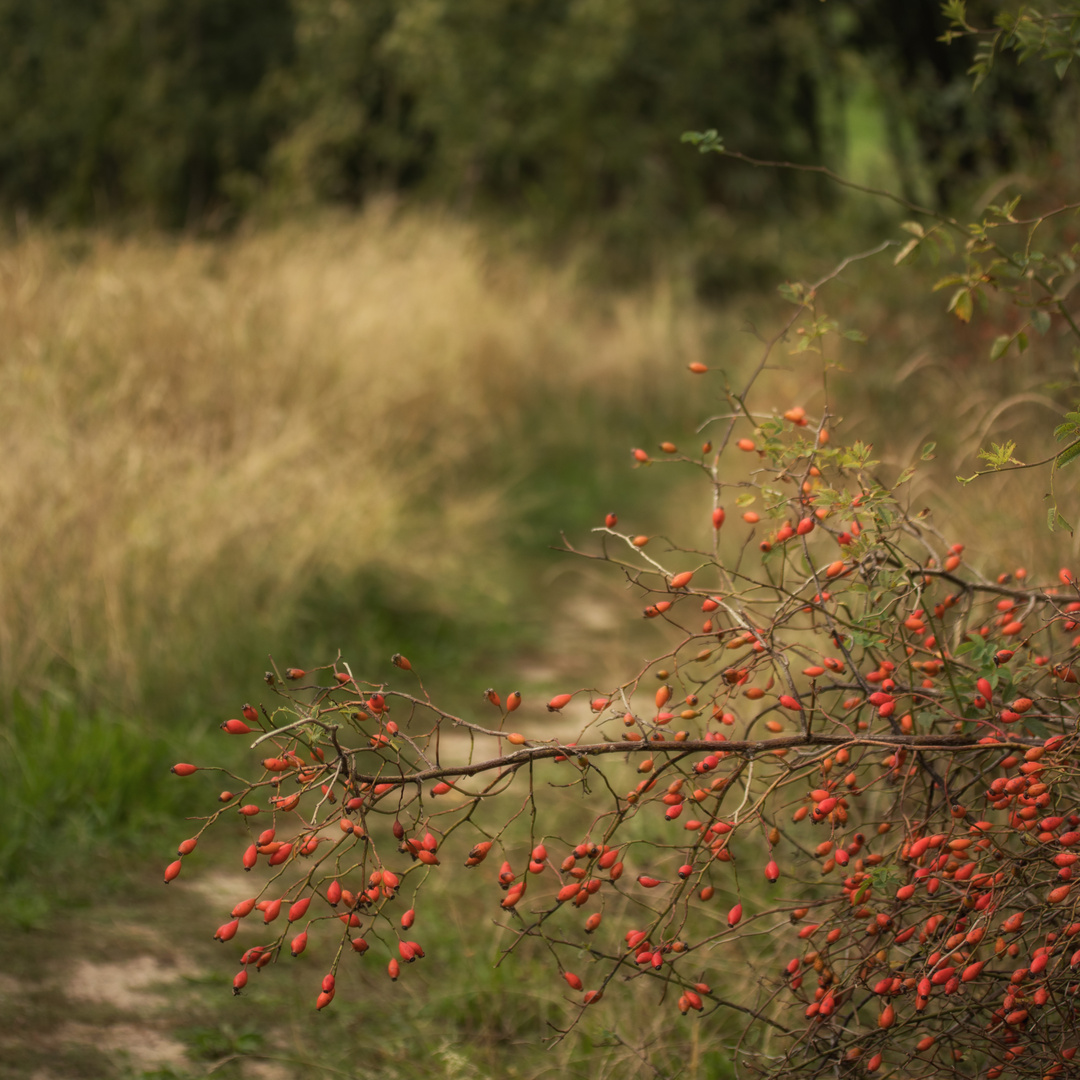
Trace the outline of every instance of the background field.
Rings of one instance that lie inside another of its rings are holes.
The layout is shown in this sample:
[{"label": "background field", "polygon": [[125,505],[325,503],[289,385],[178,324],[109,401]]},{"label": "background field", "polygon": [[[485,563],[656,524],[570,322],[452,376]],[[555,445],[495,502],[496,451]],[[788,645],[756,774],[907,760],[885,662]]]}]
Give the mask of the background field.
[{"label": "background field", "polygon": [[[389,993],[379,963],[357,968],[332,1011],[309,1009],[316,952],[234,1001],[214,926],[245,890],[234,837],[201,848],[189,875],[163,891],[160,870],[217,788],[199,774],[183,785],[167,773],[172,763],[241,754],[217,725],[266,693],[267,666],[317,666],[341,655],[373,682],[393,677],[392,653],[408,654],[442,704],[474,714],[487,685],[537,698],[563,688],[605,687],[663,645],[623,580],[553,548],[582,541],[610,510],[632,531],[709,539],[709,497],[690,469],[633,466],[630,450],[670,439],[692,452],[789,311],[776,285],[823,276],[842,256],[903,235],[900,215],[881,202],[697,153],[677,142],[685,128],[717,126],[745,151],[832,164],[963,215],[1008,192],[1036,191],[1042,209],[1076,192],[1075,86],[1006,64],[979,98],[969,98],[964,47],[922,62],[937,25],[936,4],[909,5],[914,24],[892,25],[895,6],[830,3],[824,15],[781,4],[575,4],[554,25],[542,5],[295,3],[56,5],[50,16],[0,3],[0,631],[0,918],[7,956],[0,1001],[12,1020],[0,1041],[0,1078],[411,1076],[729,1076],[704,1023],[675,1022],[644,994],[604,1003],[572,1037],[545,1050],[544,1039],[574,1015],[543,956],[494,965],[504,937],[469,934],[479,886],[466,874],[447,875],[442,915],[424,927],[429,960]],[[1045,478],[1023,473],[957,486],[989,440],[1015,439],[1027,461],[1054,453],[1052,426],[1075,399],[1074,357],[1056,327],[1020,360],[986,362],[992,338],[1015,327],[1015,311],[995,297],[968,328],[946,313],[933,266],[892,267],[893,248],[843,274],[823,296],[827,313],[869,337],[819,357],[780,345],[751,405],[763,418],[796,404],[842,418],[839,435],[872,442],[886,482],[936,444],[908,489],[978,566],[1051,577],[1079,554],[1072,535],[1046,531]],[[730,557],[757,541],[732,512],[724,543]],[[1078,517],[1072,476],[1057,491],[1066,517]],[[932,111],[945,86],[963,103],[946,117]],[[1075,217],[1046,228],[1075,244]]]},{"label": "background field", "polygon": [[[409,1022],[373,1042],[362,1019],[387,1007],[384,976],[372,962],[349,992],[359,1009],[310,1020],[304,998],[317,957],[305,957],[294,983],[275,972],[237,1003],[228,998],[229,966],[208,936],[224,911],[250,890],[233,869],[239,846],[210,852],[162,898],[159,871],[186,828],[179,818],[213,804],[214,783],[169,777],[171,762],[240,753],[216,728],[244,699],[263,700],[265,667],[345,659],[373,680],[391,677],[390,653],[406,652],[444,702],[475,714],[488,684],[540,696],[569,685],[605,686],[660,643],[621,582],[556,550],[560,529],[578,541],[612,508],[636,531],[691,533],[707,521],[708,493],[671,467],[632,468],[629,448],[671,438],[693,446],[692,425],[723,403],[704,401],[685,364],[703,358],[738,383],[761,347],[746,323],[778,319],[782,302],[752,295],[726,309],[704,308],[677,278],[621,293],[582,284],[572,264],[556,268],[493,247],[477,227],[381,205],[354,219],[334,217],[213,241],[39,235],[9,246],[3,257],[4,383],[3,584],[0,664],[11,692],[5,714],[3,876],[14,961],[2,990],[19,1018],[3,1076],[198,1075],[347,1075],[357,1039],[371,1068],[397,1075],[546,1074],[687,1067],[694,1076],[726,1076],[726,1065],[699,1044],[699,1026],[670,1027],[643,997],[617,1004],[618,1028],[647,1033],[649,1068],[598,1019],[551,1051],[539,1047],[548,1023],[566,1024],[569,1010],[542,957],[521,956],[495,969],[500,936],[481,941],[462,924],[480,883],[448,875],[445,918],[423,936],[436,962],[403,980],[398,1006]],[[833,408],[881,449],[883,475],[892,475],[937,434],[941,447],[911,495],[939,508],[958,498],[954,475],[1019,373],[1003,367],[991,381],[974,345],[956,334],[932,299],[923,302],[925,324],[899,328],[840,284],[843,314],[868,326],[872,363],[852,348],[853,373],[833,373]],[[979,560],[1019,551],[1036,573],[1075,553],[1038,526],[1018,530],[1002,522],[1042,519],[1041,493],[1017,483],[950,508],[950,520]],[[819,363],[781,354],[762,406],[823,405]],[[1016,394],[1008,430],[1045,443],[1046,394]],[[950,433],[936,431],[943,393],[964,404]]]}]

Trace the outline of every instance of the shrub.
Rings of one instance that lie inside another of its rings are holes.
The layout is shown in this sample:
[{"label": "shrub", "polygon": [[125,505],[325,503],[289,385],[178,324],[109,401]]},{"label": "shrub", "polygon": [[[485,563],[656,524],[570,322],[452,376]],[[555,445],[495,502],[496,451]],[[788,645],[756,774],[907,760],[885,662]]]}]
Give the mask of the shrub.
[{"label": "shrub", "polygon": [[[265,676],[272,701],[223,722],[225,732],[250,739],[258,761],[248,777],[227,773],[220,801],[165,872],[172,881],[206,830],[239,814],[248,828],[240,861],[256,882],[215,933],[224,943],[262,913],[261,941],[243,950],[233,990],[245,990],[249,971],[304,952],[310,937],[331,941],[334,959],[311,995],[317,1009],[331,1005],[341,966],[379,963],[396,982],[412,963],[453,964],[422,949],[427,881],[463,863],[477,875],[477,902],[516,934],[508,953],[531,942],[551,956],[552,978],[566,981],[569,1031],[591,1009],[617,1029],[620,996],[651,992],[676,1024],[721,1014],[723,1039],[738,1068],[770,1075],[1068,1076],[1079,1042],[1080,898],[1073,881],[1079,846],[1080,587],[1068,567],[1050,580],[1013,565],[988,574],[965,561],[965,544],[906,503],[915,464],[889,480],[867,444],[847,444],[827,404],[815,414],[768,391],[764,375],[784,348],[832,363],[852,336],[822,305],[827,285],[854,262],[889,246],[849,259],[816,283],[784,287],[794,312],[762,346],[758,364],[740,387],[698,361],[685,376],[711,405],[691,448],[633,449],[635,468],[689,468],[701,478],[702,497],[686,538],[637,535],[610,513],[588,543],[565,548],[623,577],[640,616],[666,626],[670,647],[614,685],[567,688],[544,703],[489,689],[479,717],[445,711],[422,681],[423,658],[394,655],[395,681],[369,681],[341,658],[316,669],[276,668]],[[1030,308],[1029,324],[1039,333],[1073,321],[1055,280],[1008,255],[985,224],[960,254],[965,267],[948,306],[966,323],[987,288]],[[1058,434],[1071,442],[1046,464],[1068,465],[1078,427],[1067,419]],[[1003,223],[1035,231],[1010,204],[990,210]],[[992,470],[1018,466],[1001,446],[987,452]],[[920,226],[901,258],[926,245],[928,230]]]},{"label": "shrub", "polygon": [[[241,862],[259,881],[216,932],[225,941],[258,909],[267,928],[261,943],[244,951],[237,989],[249,969],[304,950],[310,933],[337,941],[334,963],[316,994],[320,1009],[332,1001],[336,970],[372,948],[395,980],[423,951],[424,880],[463,862],[475,871],[495,917],[544,942],[581,1009],[644,983],[674,1011],[742,1014],[753,1030],[738,1050],[767,1070],[821,1076],[848,1062],[930,1070],[972,1060],[1044,1074],[1072,1056],[1073,997],[1080,988],[1080,917],[1071,881],[1080,831],[1076,789],[1076,652],[1080,594],[1069,570],[1055,582],[1035,581],[1020,567],[989,578],[964,563],[963,546],[905,509],[895,489],[878,481],[868,446],[840,444],[828,414],[753,407],[753,378],[710,425],[713,446],[634,453],[639,468],[689,467],[702,475],[701,529],[685,544],[623,532],[612,514],[581,553],[624,574],[646,616],[670,627],[671,649],[617,686],[574,688],[543,703],[489,691],[486,719],[442,711],[409,660],[398,655],[399,681],[373,685],[341,660],[312,672],[291,668],[266,674],[276,701],[225,721],[224,730],[251,739],[259,764],[248,778],[227,774],[220,803],[181,850],[215,824],[241,814],[249,827]],[[575,815],[548,812],[556,788],[581,796]],[[730,980],[735,956],[749,968],[740,991]]]}]

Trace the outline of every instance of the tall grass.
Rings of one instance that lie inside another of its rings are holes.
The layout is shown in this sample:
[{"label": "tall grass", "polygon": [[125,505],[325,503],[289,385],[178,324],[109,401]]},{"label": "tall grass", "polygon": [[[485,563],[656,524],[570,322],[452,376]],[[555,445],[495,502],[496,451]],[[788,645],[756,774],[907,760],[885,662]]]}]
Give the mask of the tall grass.
[{"label": "tall grass", "polygon": [[[544,270],[508,253],[497,258],[470,227],[436,217],[398,216],[386,205],[357,218],[301,223],[216,244],[167,239],[30,236],[0,252],[0,453],[0,680],[33,694],[60,682],[80,697],[177,718],[201,710],[214,691],[244,692],[270,652],[287,664],[324,661],[319,649],[354,648],[364,660],[419,646],[448,668],[466,664],[528,623],[523,597],[537,596],[527,570],[510,570],[508,546],[539,548],[557,537],[557,523],[577,527],[603,516],[602,485],[624,483],[626,451],[678,405],[674,372],[706,352],[711,320],[667,288],[616,298],[582,294],[571,271]],[[600,446],[611,464],[595,467]]]},{"label": "tall grass", "polygon": [[[4,777],[14,822],[0,870],[10,875],[50,830],[52,808],[77,803],[95,838],[125,829],[150,774],[169,762],[159,743],[144,762],[141,741],[165,736],[171,754],[258,693],[268,654],[283,664],[321,664],[340,649],[371,678],[390,674],[390,653],[409,654],[445,705],[502,677],[592,684],[624,673],[635,616],[616,575],[591,575],[547,550],[562,528],[581,533],[613,508],[634,531],[690,535],[678,520],[702,505],[666,468],[630,469],[629,447],[684,436],[689,423],[725,406],[690,398],[716,382],[688,382],[684,364],[701,358],[732,380],[761,344],[739,331],[738,312],[707,312],[670,279],[648,290],[614,294],[584,287],[572,265],[559,270],[500,248],[466,223],[382,206],[354,218],[324,218],[210,243],[165,238],[30,235],[0,251],[0,663],[9,766],[30,760],[36,772]],[[863,438],[878,441],[886,481],[936,437],[939,461],[911,484],[912,504],[938,507],[938,524],[996,572],[1022,562],[1036,575],[1076,556],[1076,544],[1044,531],[1043,487],[1028,473],[982,480],[962,498],[953,478],[989,438],[1047,435],[1057,394],[1024,394],[1032,370],[1000,365],[991,379],[979,354],[986,342],[960,341],[937,299],[910,277],[867,265],[828,293],[829,312],[872,333],[870,352],[826,356],[853,368],[821,390],[821,360],[778,346],[756,408],[795,403],[842,413]],[[112,810],[76,782],[123,762],[130,772],[105,786],[121,800]],[[757,298],[752,319],[768,333],[780,316],[776,303]],[[71,711],[25,704],[60,687]],[[895,280],[903,286],[893,304],[876,303]],[[118,712],[141,717],[137,726],[116,727]],[[732,544],[746,539],[733,514]],[[1062,491],[1065,516],[1078,516]]]},{"label": "tall grass", "polygon": [[[30,236],[0,252],[0,671],[9,701],[0,707],[0,878],[9,889],[5,917],[32,926],[67,896],[55,887],[58,852],[104,847],[195,793],[199,777],[175,787],[165,772],[194,729],[212,732],[231,702],[255,695],[267,653],[284,663],[322,663],[339,647],[377,676],[395,649],[462,688],[513,654],[516,672],[572,674],[595,685],[598,664],[623,673],[636,602],[605,610],[623,583],[610,574],[610,594],[545,549],[562,527],[582,531],[613,509],[636,530],[688,536],[679,517],[700,512],[701,487],[689,499],[669,468],[629,469],[629,447],[681,436],[714,405],[688,399],[684,364],[698,358],[738,379],[740,365],[761,347],[728,313],[707,312],[669,284],[618,296],[582,288],[572,268],[557,270],[493,248],[470,226],[438,217],[400,216],[386,205],[357,218],[298,223],[216,244],[142,238]],[[1045,401],[1023,397],[1017,368],[987,378],[980,359],[964,353],[909,284],[905,317],[841,288],[830,294],[831,311],[872,332],[870,356],[842,355],[854,373],[832,377],[826,402],[819,359],[778,348],[756,408],[800,402],[817,413],[827,404],[879,445],[886,481],[936,437],[940,469],[913,483],[912,504],[938,506],[949,537],[1047,564],[1058,554],[1041,525],[1041,488],[1019,473],[1006,501],[992,478],[960,500],[951,478],[995,423],[1006,435],[1046,424]],[[403,984],[420,1031],[393,1025],[376,1058],[390,1076],[493,1072],[517,1053],[508,1075],[645,1075],[655,1066],[704,1078],[730,1075],[713,1030],[674,1019],[670,1002],[627,993],[538,1064],[535,1033],[572,1015],[548,959],[492,969],[498,951],[485,917],[481,947],[461,930],[477,918],[477,883],[458,875],[423,917],[434,958],[468,946],[456,978],[411,971]],[[362,991],[371,1011],[332,1014],[324,1057],[346,1069],[386,995],[379,969]],[[308,1039],[309,980],[271,1000],[282,1024]],[[651,1048],[649,1065],[605,1030],[609,1022]],[[752,972],[733,956],[730,995],[754,986]],[[743,885],[748,911],[771,903],[764,885]],[[178,822],[158,844],[157,868],[183,835]],[[764,930],[753,970],[777,967]],[[472,1039],[451,1055],[445,1030]],[[777,307],[758,301],[768,333]],[[731,543],[749,536],[731,513]],[[721,889],[716,920],[736,893]]]},{"label": "tall grass", "polygon": [[[445,217],[398,213],[387,203],[357,217],[298,222],[225,241],[30,235],[0,253],[0,655],[0,679],[30,695],[61,684],[83,701],[187,720],[232,697],[255,695],[268,653],[287,665],[322,662],[341,648],[377,678],[392,651],[417,651],[427,670],[464,684],[531,642],[551,638],[550,582],[563,568],[546,549],[561,529],[583,530],[611,509],[640,514],[640,529],[666,525],[677,499],[669,470],[630,471],[627,450],[681,434],[703,411],[689,396],[683,365],[697,358],[727,369],[733,381],[758,342],[740,331],[741,312],[704,310],[670,276],[648,290],[616,294],[584,288],[572,265],[558,270],[493,245],[473,227]],[[1051,413],[1018,395],[1022,377],[987,380],[981,360],[944,359],[937,301],[904,271],[859,271],[873,295],[854,290],[850,273],[826,297],[829,310],[872,332],[871,355],[840,354],[855,372],[831,379],[832,408],[843,412],[898,470],[934,437],[950,456],[913,496],[956,513],[955,471],[970,470],[975,447],[1021,416],[1048,431]],[[779,347],[773,357],[776,402],[824,409],[818,359]],[[1024,521],[1042,521],[1041,492],[1020,476],[1015,507]],[[972,534],[992,535],[998,499],[971,499]],[[1022,560],[1040,559],[1045,549],[1039,527],[1026,531]],[[758,299],[751,317],[767,330],[783,313]],[[971,419],[967,436],[949,418],[959,405]],[[874,300],[898,288],[902,314]],[[1018,403],[995,422],[995,406]]]}]

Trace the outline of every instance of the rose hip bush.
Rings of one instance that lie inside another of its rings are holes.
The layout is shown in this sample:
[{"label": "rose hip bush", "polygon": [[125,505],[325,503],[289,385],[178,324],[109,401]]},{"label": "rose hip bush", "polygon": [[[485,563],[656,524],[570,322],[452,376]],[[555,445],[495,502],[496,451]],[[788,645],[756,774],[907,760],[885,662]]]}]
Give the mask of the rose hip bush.
[{"label": "rose hip bush", "polygon": [[[1080,589],[1071,568],[1046,581],[1010,565],[988,575],[966,561],[964,542],[906,507],[907,469],[886,484],[868,446],[845,441],[828,408],[813,416],[796,402],[769,400],[761,379],[778,349],[826,357],[846,331],[821,308],[822,289],[847,266],[899,244],[887,242],[814,283],[782,289],[795,311],[768,342],[742,388],[698,362],[684,375],[717,408],[687,444],[631,451],[635,468],[688,468],[701,480],[696,529],[681,539],[636,534],[610,513],[588,541],[566,549],[624,577],[634,598],[626,615],[665,627],[669,648],[616,685],[565,688],[547,702],[492,688],[469,716],[445,711],[422,680],[423,658],[394,655],[398,678],[374,683],[343,658],[310,671],[293,668],[267,673],[268,699],[221,723],[224,733],[251,740],[252,766],[244,778],[217,765],[176,764],[177,775],[218,768],[227,789],[164,873],[172,882],[208,828],[241,818],[248,833],[237,859],[253,880],[214,935],[236,953],[235,993],[249,987],[249,973],[299,956],[316,937],[333,959],[310,988],[313,1009],[333,1006],[338,972],[358,963],[395,982],[416,962],[450,968],[454,959],[423,948],[426,903],[437,875],[473,874],[477,907],[512,932],[507,954],[532,938],[566,995],[571,1027],[589,1010],[616,1016],[627,995],[650,995],[675,1025],[707,1024],[712,1044],[724,1043],[739,1074],[810,1077],[1063,1077],[1079,1074],[1080,961]],[[932,226],[909,225],[898,263],[954,234],[968,237],[949,307],[965,323],[988,289],[1010,302],[1028,321],[993,346],[998,357],[1059,325],[1080,335],[1060,283],[1080,256],[1072,240],[1053,258],[1031,250],[1035,230],[1073,204],[1023,220],[1011,201],[971,228],[898,199]],[[1063,29],[1042,17],[1004,27],[987,55]],[[1080,412],[1056,431],[1068,445],[1042,463],[1056,471],[1080,455]],[[985,454],[992,471],[1020,467],[1010,443]],[[244,920],[255,925],[259,942],[242,949],[233,940]],[[977,34],[956,2],[946,8],[959,32]],[[1020,255],[1003,247],[1007,227],[1027,237]],[[712,133],[690,140],[734,157]],[[1053,503],[1050,526],[1066,526]]]},{"label": "rose hip bush", "polygon": [[[627,614],[665,623],[671,647],[618,685],[568,688],[544,702],[493,689],[468,717],[442,710],[421,679],[420,657],[393,656],[400,678],[373,684],[346,662],[267,673],[269,700],[221,723],[224,733],[252,741],[252,768],[244,778],[222,769],[226,791],[164,873],[171,882],[208,828],[240,816],[249,834],[237,858],[253,879],[214,935],[237,950],[236,994],[249,987],[249,972],[299,956],[314,936],[333,944],[332,961],[311,988],[313,1009],[331,1006],[341,966],[362,964],[406,980],[409,964],[450,965],[422,947],[426,888],[434,875],[473,874],[477,904],[521,939],[539,939],[551,960],[551,980],[563,980],[572,1019],[631,994],[651,994],[676,1024],[706,1023],[730,1048],[739,1071],[812,1077],[872,1073],[909,1077],[1070,1075],[1080,999],[1080,811],[1078,701],[1080,591],[1070,570],[1039,582],[1016,566],[988,578],[966,563],[963,543],[908,513],[864,445],[844,446],[828,412],[814,417],[797,405],[756,406],[759,380],[774,350],[809,328],[821,350],[841,330],[818,309],[823,281],[801,290],[794,314],[769,343],[743,389],[733,389],[699,362],[685,376],[723,403],[687,452],[670,443],[632,451],[636,468],[691,468],[701,479],[700,527],[687,543],[625,531],[612,513],[577,552],[624,576],[637,596]],[[232,942],[243,920],[257,924],[260,941],[242,950]]]}]

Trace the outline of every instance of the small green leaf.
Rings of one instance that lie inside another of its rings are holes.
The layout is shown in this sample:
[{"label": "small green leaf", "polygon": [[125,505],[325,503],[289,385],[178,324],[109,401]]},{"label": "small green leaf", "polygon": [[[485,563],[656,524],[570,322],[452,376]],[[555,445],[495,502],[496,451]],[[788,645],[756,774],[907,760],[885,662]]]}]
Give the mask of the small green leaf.
[{"label": "small green leaf", "polygon": [[1017,343],[1021,354],[1026,351],[1028,347],[1029,341],[1027,334],[1022,331],[1017,334]]},{"label": "small green leaf", "polygon": [[704,132],[685,131],[681,137],[681,141],[697,146],[701,153],[714,152],[724,153],[723,141],[714,128]]},{"label": "small green leaf", "polygon": [[1032,312],[1030,319],[1031,325],[1040,335],[1044,335],[1050,329],[1051,321],[1049,313],[1041,309],[1037,309]]},{"label": "small green leaf", "polygon": [[979,450],[978,458],[985,460],[995,469],[1001,469],[1010,464],[1017,465],[1024,464],[1013,457],[1017,445],[1014,441],[1010,440],[1002,444],[991,443],[991,450]]},{"label": "small green leaf", "polygon": [[1080,440],[1077,440],[1064,449],[1055,459],[1055,468],[1061,468],[1070,463],[1080,455]]},{"label": "small green leaf", "polygon": [[1056,504],[1048,508],[1047,519],[1047,528],[1052,532],[1059,530],[1064,530],[1072,534],[1073,530],[1072,525],[1063,517]]},{"label": "small green leaf", "polygon": [[1032,717],[1026,720],[1026,725],[1033,735],[1041,739],[1045,739],[1050,733],[1046,723]]},{"label": "small green leaf", "polygon": [[1001,206],[993,205],[989,206],[988,210],[993,213],[1006,220],[1011,222],[1016,209],[1020,201],[1020,197],[1018,196]]},{"label": "small green leaf", "polygon": [[934,459],[934,451],[936,448],[936,442],[931,441],[924,446],[921,455],[921,460],[925,461]]},{"label": "small green leaf", "polygon": [[861,331],[855,329],[851,329],[843,332],[842,336],[847,339],[859,343],[864,343],[868,340],[865,334]]},{"label": "small green leaf", "polygon": [[991,347],[990,354],[990,360],[993,361],[1000,359],[1007,351],[1012,339],[1009,335],[1001,335],[996,337]]},{"label": "small green leaf", "polygon": [[952,24],[962,26],[966,26],[966,6],[964,0],[947,0],[942,9],[944,15],[949,19]]},{"label": "small green leaf", "polygon": [[937,291],[948,286],[962,283],[966,280],[962,275],[954,274],[945,277],[941,279],[932,287],[932,291]]}]

